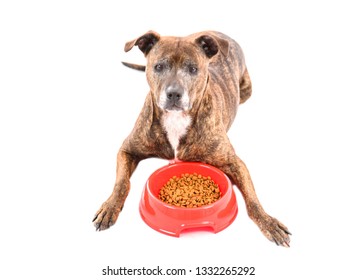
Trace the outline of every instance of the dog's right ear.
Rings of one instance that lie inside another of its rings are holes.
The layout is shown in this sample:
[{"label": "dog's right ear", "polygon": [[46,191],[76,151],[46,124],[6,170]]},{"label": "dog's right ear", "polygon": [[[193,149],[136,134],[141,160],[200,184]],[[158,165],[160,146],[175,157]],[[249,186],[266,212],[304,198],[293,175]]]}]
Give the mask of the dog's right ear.
[{"label": "dog's right ear", "polygon": [[128,42],[125,45],[125,49],[124,47],[125,52],[127,52],[131,50],[134,46],[138,46],[138,47],[144,54],[146,56],[155,44],[159,41],[160,37],[160,35],[154,31],[148,31],[148,32],[136,39]]}]

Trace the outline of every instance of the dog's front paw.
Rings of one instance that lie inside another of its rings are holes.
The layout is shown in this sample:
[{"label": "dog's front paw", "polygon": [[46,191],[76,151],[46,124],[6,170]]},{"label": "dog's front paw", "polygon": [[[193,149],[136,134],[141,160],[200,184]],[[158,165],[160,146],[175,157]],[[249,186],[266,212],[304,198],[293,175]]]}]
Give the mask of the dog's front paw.
[{"label": "dog's front paw", "polygon": [[116,206],[112,203],[109,202],[111,201],[105,201],[95,215],[93,221],[92,221],[97,231],[99,231],[107,229],[113,225],[114,225],[118,217],[121,210],[120,208]]},{"label": "dog's front paw", "polygon": [[289,247],[290,239],[289,235],[291,235],[291,233],[287,230],[289,229],[276,219],[266,214],[257,219],[256,222],[259,227],[264,235],[271,241],[276,243],[279,247],[279,245],[286,247]]}]

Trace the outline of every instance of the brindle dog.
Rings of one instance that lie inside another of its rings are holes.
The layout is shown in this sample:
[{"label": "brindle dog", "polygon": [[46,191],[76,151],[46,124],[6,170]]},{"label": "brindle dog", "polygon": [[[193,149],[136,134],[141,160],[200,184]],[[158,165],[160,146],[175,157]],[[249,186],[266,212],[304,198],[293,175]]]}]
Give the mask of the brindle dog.
[{"label": "brindle dog", "polygon": [[125,48],[126,52],[137,46],[143,52],[147,59],[147,66],[127,65],[140,70],[146,69],[147,79],[150,89],[141,112],[131,134],[127,137],[119,151],[117,157],[116,181],[112,194],[97,212],[93,221],[97,230],[107,229],[115,223],[122,209],[130,188],[130,178],[140,161],[152,157],[156,157],[169,160],[192,161],[203,162],[214,166],[223,171],[239,189],[245,201],[249,217],[254,221],[266,237],[277,244],[288,247],[290,242],[288,229],[280,222],[266,213],[258,199],[248,169],[240,158],[236,154],[229,140],[227,133],[235,117],[238,105],[245,102],[250,96],[252,91],[250,78],[245,63],[243,53],[239,45],[232,39],[222,33],[210,31],[198,33],[185,37],[164,37],[153,31],[150,31],[136,39],[126,43]]}]

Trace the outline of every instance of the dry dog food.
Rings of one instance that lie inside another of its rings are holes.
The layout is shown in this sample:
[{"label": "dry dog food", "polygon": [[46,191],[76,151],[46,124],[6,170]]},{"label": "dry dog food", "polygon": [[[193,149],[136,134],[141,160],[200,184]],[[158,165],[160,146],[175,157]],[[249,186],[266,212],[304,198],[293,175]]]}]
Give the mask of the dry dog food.
[{"label": "dry dog food", "polygon": [[205,177],[196,173],[190,174],[186,173],[181,175],[181,177],[173,176],[160,190],[159,195],[159,199],[166,203],[177,206],[181,207],[185,207],[189,208],[198,207],[210,204],[216,201],[221,197],[221,193],[219,188],[217,184],[209,177]]}]

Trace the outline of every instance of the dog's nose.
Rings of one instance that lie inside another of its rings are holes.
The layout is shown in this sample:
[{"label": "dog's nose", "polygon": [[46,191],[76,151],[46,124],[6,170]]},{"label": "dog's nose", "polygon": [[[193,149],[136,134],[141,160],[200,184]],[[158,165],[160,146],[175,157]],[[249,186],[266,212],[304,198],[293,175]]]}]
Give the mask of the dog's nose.
[{"label": "dog's nose", "polygon": [[179,101],[181,99],[182,95],[181,93],[177,92],[167,92],[167,98],[171,101]]},{"label": "dog's nose", "polygon": [[182,98],[184,91],[180,86],[176,85],[172,85],[168,87],[167,86],[166,93],[167,99],[172,102],[174,102],[178,101]]}]

